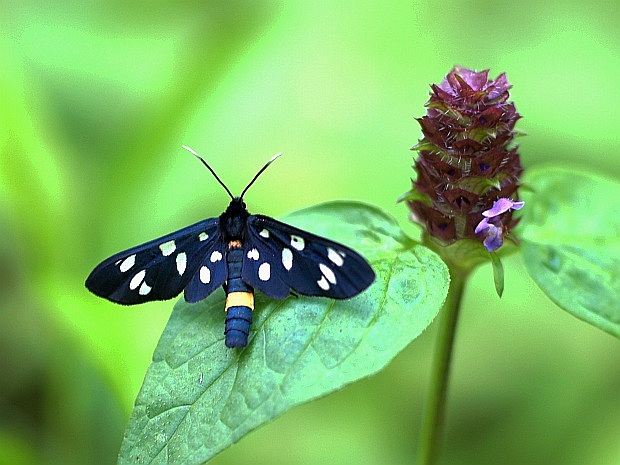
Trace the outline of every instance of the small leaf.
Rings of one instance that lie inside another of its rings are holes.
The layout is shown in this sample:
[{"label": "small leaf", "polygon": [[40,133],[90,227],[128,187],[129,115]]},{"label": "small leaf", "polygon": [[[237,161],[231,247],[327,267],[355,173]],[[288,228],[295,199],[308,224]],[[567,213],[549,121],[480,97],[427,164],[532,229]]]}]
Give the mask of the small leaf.
[{"label": "small leaf", "polygon": [[493,188],[500,190],[501,188],[501,181],[506,178],[506,173],[500,173],[491,179],[483,177],[465,177],[458,181],[457,185],[458,187],[481,195]]},{"label": "small leaf", "polygon": [[489,255],[490,255],[492,264],[493,272],[494,283],[497,294],[501,298],[503,294],[504,288],[504,270],[503,265],[500,258],[498,254],[492,251]]},{"label": "small leaf", "polygon": [[425,139],[422,139],[415,145],[410,148],[410,150],[414,151],[431,150],[437,150],[437,147],[433,144]]},{"label": "small leaf", "polygon": [[398,198],[396,202],[399,203],[405,201],[418,201],[426,205],[431,206],[432,202],[428,194],[420,193],[416,188],[412,188],[411,190],[403,194]]},{"label": "small leaf", "polygon": [[522,192],[525,203],[519,228],[522,239],[522,251],[527,269],[539,286],[555,303],[575,316],[620,338],[620,219],[615,202],[620,196],[620,185],[602,177],[573,170],[553,167],[528,170],[525,182],[535,187],[535,192]]},{"label": "small leaf", "polygon": [[394,219],[376,207],[353,202],[331,202],[297,212],[285,218],[287,222],[354,247],[370,261],[377,275],[376,282],[365,292],[353,299],[338,301],[318,298],[290,297],[278,302],[257,294],[249,345],[243,350],[229,350],[224,345],[224,292],[218,291],[202,302],[192,305],[179,300],[161,338],[135,404],[120,452],[119,463],[198,464],[206,461],[257,427],[276,418],[294,406],[336,390],[354,381],[377,372],[431,323],[445,299],[449,281],[447,267],[436,254],[405,236]]}]

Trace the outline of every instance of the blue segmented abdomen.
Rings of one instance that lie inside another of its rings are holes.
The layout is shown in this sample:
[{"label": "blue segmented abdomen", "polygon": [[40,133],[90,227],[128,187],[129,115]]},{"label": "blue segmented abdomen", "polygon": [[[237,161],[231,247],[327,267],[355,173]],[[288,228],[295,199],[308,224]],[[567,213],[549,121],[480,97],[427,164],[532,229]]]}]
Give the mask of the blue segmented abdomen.
[{"label": "blue segmented abdomen", "polygon": [[227,257],[228,279],[226,290],[227,294],[226,303],[225,343],[228,348],[242,348],[247,346],[250,327],[252,320],[252,313],[254,306],[254,299],[253,288],[244,282],[241,277],[243,254],[243,249],[237,246],[231,246],[228,251]]}]

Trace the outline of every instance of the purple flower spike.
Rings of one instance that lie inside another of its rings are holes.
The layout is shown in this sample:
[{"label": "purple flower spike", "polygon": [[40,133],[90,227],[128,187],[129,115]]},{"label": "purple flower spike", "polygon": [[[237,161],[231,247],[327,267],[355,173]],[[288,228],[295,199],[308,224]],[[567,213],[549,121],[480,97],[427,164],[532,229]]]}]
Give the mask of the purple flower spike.
[{"label": "purple flower spike", "polygon": [[483,242],[487,250],[497,250],[519,221],[513,217],[513,211],[524,207],[518,196],[522,168],[515,138],[518,134],[514,127],[520,116],[508,93],[511,87],[504,72],[494,79],[490,78],[488,70],[477,71],[456,65],[439,84],[432,85],[426,114],[418,119],[423,136],[412,149],[418,152],[414,167],[416,173],[411,190],[401,197],[406,199],[416,221],[425,226],[429,238],[442,246],[448,246],[462,239],[474,239]]}]

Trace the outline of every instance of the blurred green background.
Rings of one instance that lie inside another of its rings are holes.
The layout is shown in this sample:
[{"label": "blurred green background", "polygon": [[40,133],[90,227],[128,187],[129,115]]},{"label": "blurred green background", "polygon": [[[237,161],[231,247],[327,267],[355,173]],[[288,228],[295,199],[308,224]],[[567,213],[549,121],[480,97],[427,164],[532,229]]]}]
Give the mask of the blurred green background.
[{"label": "blurred green background", "polygon": [[[612,2],[394,1],[390,2],[242,1],[171,2],[151,1],[48,2],[4,0],[0,14],[0,232],[0,464],[114,464],[128,414],[174,302],[151,303],[129,309],[89,295],[82,283],[95,264],[113,253],[222,212],[229,198],[196,159],[180,148],[185,143],[203,155],[236,194],[274,152],[285,152],[245,197],[251,211],[275,216],[329,199],[349,198],[372,202],[392,212],[412,235],[419,231],[407,222],[407,210],[394,200],[410,187],[412,151],[420,132],[414,117],[423,116],[430,83],[438,83],[454,64],[507,73],[518,110],[524,116],[517,126],[529,135],[519,140],[524,167],[553,162],[620,178],[620,122],[620,3]],[[529,279],[518,256],[506,260],[506,290],[501,302],[494,293],[490,267],[479,268],[468,287],[457,339],[447,418],[444,459],[451,464],[620,464],[620,342],[572,317],[552,304]],[[295,410],[253,433],[215,459],[213,464],[411,464],[415,455],[435,331],[434,325],[379,375]]]}]

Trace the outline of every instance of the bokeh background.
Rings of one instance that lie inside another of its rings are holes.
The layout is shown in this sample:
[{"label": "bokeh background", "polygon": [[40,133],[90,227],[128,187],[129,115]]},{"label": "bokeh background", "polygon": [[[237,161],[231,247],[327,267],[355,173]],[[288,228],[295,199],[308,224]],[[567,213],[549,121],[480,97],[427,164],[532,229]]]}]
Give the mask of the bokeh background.
[{"label": "bokeh background", "polygon": [[[251,210],[275,216],[326,200],[348,198],[371,202],[389,210],[413,236],[419,231],[407,222],[406,208],[394,202],[410,185],[412,146],[421,134],[414,117],[423,116],[430,83],[438,83],[454,64],[508,74],[514,100],[523,118],[517,126],[529,135],[519,140],[524,167],[553,162],[620,178],[620,122],[620,2],[547,1],[309,1],[129,1],[61,2],[4,0],[0,20],[0,464],[114,464],[130,409],[174,302],[153,303],[131,308],[117,306],[88,294],[82,283],[95,264],[113,253],[221,212],[229,198],[211,176],[181,145],[191,145],[207,159],[236,194],[275,152],[285,152],[245,197]],[[531,282],[518,256],[506,260],[506,292],[500,302],[494,292],[490,266],[479,268],[468,287],[457,339],[445,437],[445,464],[620,464],[620,341],[579,321],[553,305]],[[411,464],[415,456],[435,332],[433,325],[379,374],[311,404],[301,406],[254,432],[213,460],[213,464]],[[616,199],[610,199],[610,214],[617,215]]]}]

